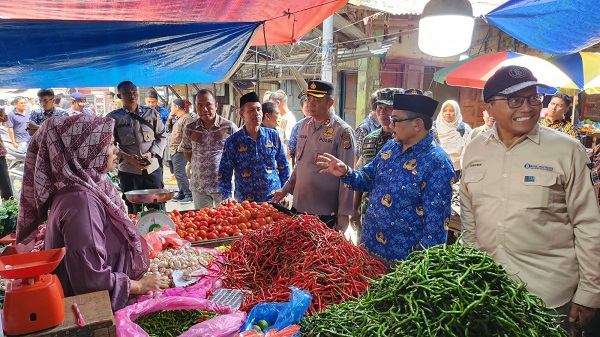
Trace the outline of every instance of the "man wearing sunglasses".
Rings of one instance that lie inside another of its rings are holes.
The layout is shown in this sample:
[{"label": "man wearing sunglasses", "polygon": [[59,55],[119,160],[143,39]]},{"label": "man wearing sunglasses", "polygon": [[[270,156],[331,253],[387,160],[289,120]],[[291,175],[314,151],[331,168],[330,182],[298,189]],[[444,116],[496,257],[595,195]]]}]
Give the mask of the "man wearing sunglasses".
[{"label": "man wearing sunglasses", "polygon": [[67,116],[66,110],[60,108],[55,106],[55,94],[52,88],[41,88],[37,93],[41,108],[31,111],[30,118],[28,124],[27,130],[30,135],[33,136],[42,123],[47,119],[54,116]]},{"label": "man wearing sunglasses", "polygon": [[404,260],[411,251],[444,243],[448,237],[444,225],[449,223],[451,212],[450,206],[455,175],[453,165],[445,151],[435,141],[430,131],[438,102],[429,97],[418,94],[394,94],[393,99],[393,109],[388,121],[394,141],[387,142],[372,161],[364,166],[362,170],[353,170],[342,161],[328,153],[318,156],[317,163],[322,170],[338,177],[342,177],[341,181],[355,190],[370,192],[361,238],[361,242],[373,256],[381,259],[388,267],[393,267],[399,260]]},{"label": "man wearing sunglasses", "polygon": [[463,175],[460,186],[462,228],[464,233],[462,242],[487,252],[517,281],[525,283],[529,291],[541,297],[548,307],[555,308],[560,315],[567,315],[563,325],[568,328],[569,322],[585,326],[600,306],[600,214],[597,203],[596,192],[585,150],[577,140],[538,124],[543,98],[537,91],[537,86],[548,87],[538,82],[529,69],[517,66],[508,66],[499,69],[485,84],[483,96],[488,114],[497,121],[490,131],[483,132],[468,144],[463,157]]}]

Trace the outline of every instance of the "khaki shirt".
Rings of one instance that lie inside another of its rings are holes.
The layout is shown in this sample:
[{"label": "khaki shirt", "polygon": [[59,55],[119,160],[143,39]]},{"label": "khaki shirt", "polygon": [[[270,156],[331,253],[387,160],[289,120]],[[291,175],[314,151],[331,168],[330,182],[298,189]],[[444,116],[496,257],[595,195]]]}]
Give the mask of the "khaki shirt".
[{"label": "khaki shirt", "polygon": [[[119,171],[141,175],[142,171],[131,163],[120,158],[123,153],[141,155],[145,153],[152,152],[160,156],[163,154],[166,143],[166,138],[165,127],[158,112],[150,107],[138,105],[136,114],[147,121],[152,127],[142,124],[135,118],[131,116],[129,110],[122,108],[111,112],[106,116],[115,119],[114,137],[119,150]],[[147,169],[148,174],[159,168],[158,159],[153,157],[150,164]]]},{"label": "khaki shirt", "polygon": [[321,124],[316,125],[312,117],[308,117],[300,124],[296,152],[296,167],[287,183],[283,186],[283,190],[294,195],[293,206],[300,212],[316,215],[330,215],[334,214],[351,215],[353,210],[353,191],[342,184],[339,177],[318,172],[323,168],[316,165],[317,154],[329,153],[338,158],[352,168],[354,161],[354,150],[355,142],[352,128],[340,118],[331,112],[328,118]]},{"label": "khaki shirt", "polygon": [[508,149],[499,139],[496,126],[474,138],[467,146],[463,161],[463,173],[460,186],[462,228],[465,233],[462,238],[463,243],[474,246],[483,251],[490,253],[496,262],[503,266],[511,277],[526,283],[529,291],[541,297],[549,307],[559,307],[570,301],[582,305],[595,308],[600,307],[600,213],[596,200],[596,190],[591,181],[589,163],[585,150],[575,139],[545,127],[537,125],[532,131],[522,137]]}]

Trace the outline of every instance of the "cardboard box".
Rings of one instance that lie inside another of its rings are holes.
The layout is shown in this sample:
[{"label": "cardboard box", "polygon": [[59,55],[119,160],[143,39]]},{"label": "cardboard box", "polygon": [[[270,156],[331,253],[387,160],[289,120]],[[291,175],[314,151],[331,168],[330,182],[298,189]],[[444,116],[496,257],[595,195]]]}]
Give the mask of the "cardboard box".
[{"label": "cardboard box", "polygon": [[[113,315],[108,290],[91,293],[64,298],[63,307],[65,314],[65,321],[58,326],[51,329],[44,330],[24,335],[20,337],[57,337],[61,336],[76,337],[116,337],[116,328]],[[83,328],[77,325],[77,318],[73,308],[73,303],[77,304],[86,324]]]}]

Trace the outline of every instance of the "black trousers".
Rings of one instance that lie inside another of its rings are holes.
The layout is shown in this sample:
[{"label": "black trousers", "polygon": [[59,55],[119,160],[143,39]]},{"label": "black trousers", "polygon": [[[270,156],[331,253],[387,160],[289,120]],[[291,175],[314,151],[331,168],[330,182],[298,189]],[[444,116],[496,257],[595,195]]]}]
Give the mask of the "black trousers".
[{"label": "black trousers", "polygon": [[[148,175],[147,170],[143,170],[141,175],[119,171],[118,173],[120,180],[120,185],[123,192],[122,198],[125,200],[129,214],[136,214],[142,210],[142,204],[133,204],[128,201],[124,193],[133,190],[152,189],[160,189],[164,188],[163,177],[163,170],[161,166],[157,169]],[[144,204],[147,208],[160,209],[164,209],[164,203],[158,204]]]},{"label": "black trousers", "polygon": [[13,195],[12,187],[10,181],[7,164],[5,156],[1,156],[0,159],[0,195],[3,200],[9,200]]},{"label": "black trousers", "polygon": [[[326,224],[328,228],[333,229],[337,221],[337,215],[316,215],[319,219],[322,222]],[[300,213],[293,207],[292,206],[291,211],[293,213]]]}]

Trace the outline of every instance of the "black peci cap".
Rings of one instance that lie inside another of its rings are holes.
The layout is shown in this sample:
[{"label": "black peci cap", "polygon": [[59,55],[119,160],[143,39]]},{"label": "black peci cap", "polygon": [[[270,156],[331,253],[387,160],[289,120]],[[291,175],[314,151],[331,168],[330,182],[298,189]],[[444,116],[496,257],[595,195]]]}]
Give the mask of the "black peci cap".
[{"label": "black peci cap", "polygon": [[393,102],[393,110],[401,110],[408,111],[425,114],[425,115],[433,117],[438,106],[439,102],[427,96],[412,94],[395,94]]},{"label": "black peci cap", "polygon": [[255,102],[260,103],[260,102],[259,98],[256,92],[251,92],[244,95],[240,98],[240,108],[244,106],[246,103],[251,102]]}]

